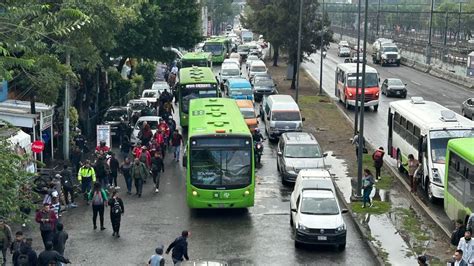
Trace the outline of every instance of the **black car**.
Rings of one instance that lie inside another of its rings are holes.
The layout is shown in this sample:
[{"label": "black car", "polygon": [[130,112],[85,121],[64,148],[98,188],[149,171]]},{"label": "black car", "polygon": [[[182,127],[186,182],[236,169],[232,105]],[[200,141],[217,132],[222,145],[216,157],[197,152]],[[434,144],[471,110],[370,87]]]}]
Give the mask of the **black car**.
[{"label": "black car", "polygon": [[125,125],[128,125],[128,116],[127,107],[120,107],[114,106],[116,107],[110,107],[106,112],[103,118],[102,123],[102,124],[106,125],[110,125],[111,129],[111,135],[112,137],[117,135],[119,126],[120,123],[123,118]]},{"label": "black car", "polygon": [[254,78],[253,85],[252,83],[254,96],[255,101],[261,101],[264,95],[269,95],[276,94],[277,92],[276,88],[277,86],[274,82],[272,78],[267,76],[255,76]]}]

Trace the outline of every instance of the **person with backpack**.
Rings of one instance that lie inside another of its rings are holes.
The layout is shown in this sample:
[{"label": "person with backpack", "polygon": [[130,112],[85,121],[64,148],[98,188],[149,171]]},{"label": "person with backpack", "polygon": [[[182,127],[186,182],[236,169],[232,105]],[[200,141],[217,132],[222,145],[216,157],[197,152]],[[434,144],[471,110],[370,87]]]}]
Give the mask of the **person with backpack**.
[{"label": "person with backpack", "polygon": [[41,266],[58,265],[58,263],[65,263],[67,264],[71,262],[66,258],[59,254],[57,251],[53,250],[53,243],[49,240],[45,245],[45,250],[40,253],[38,257],[38,265]]},{"label": "person with backpack", "polygon": [[111,153],[110,157],[108,160],[108,165],[110,170],[109,179],[109,185],[110,187],[114,187],[115,189],[119,189],[117,182],[118,171],[120,166],[119,162],[116,158],[114,153]]},{"label": "person with backpack", "polygon": [[120,232],[119,234],[120,229],[121,217],[124,213],[124,205],[122,200],[118,195],[118,191],[113,189],[112,196],[109,200],[108,204],[110,207],[110,218],[113,230],[113,232],[112,236],[116,236],[118,239],[120,236]]},{"label": "person with backpack", "polygon": [[106,191],[103,189],[100,183],[95,183],[94,186],[94,190],[89,193],[88,198],[92,202],[93,218],[93,229],[96,230],[97,228],[97,215],[101,216],[100,217],[100,229],[101,231],[106,229],[104,226],[104,210],[108,199]]},{"label": "person with backpack", "polygon": [[43,242],[46,248],[46,243],[50,241],[52,241],[53,234],[55,230],[56,221],[57,219],[56,215],[54,211],[50,209],[50,205],[48,203],[44,203],[42,209],[36,212],[35,221],[40,224],[40,229]]},{"label": "person with backpack", "polygon": [[14,253],[13,256],[13,265],[16,266],[36,266],[37,264],[37,254],[32,248],[32,238],[27,238],[25,244],[21,246],[20,250]]},{"label": "person with backpack", "polygon": [[174,265],[180,265],[184,259],[189,260],[188,253],[188,247],[187,238],[189,237],[189,233],[187,230],[183,230],[181,236],[175,239],[169,246],[166,251],[166,254],[169,254],[170,251],[173,250],[172,254],[172,258]]},{"label": "person with backpack", "polygon": [[383,165],[383,158],[385,153],[383,147],[379,147],[373,154],[372,157],[374,164],[375,170],[375,179],[378,180],[381,178],[381,169]]},{"label": "person with backpack", "polygon": [[149,174],[149,170],[147,168],[144,163],[140,162],[139,158],[135,158],[135,160],[131,168],[131,176],[135,183],[136,193],[140,198],[142,194],[143,182]]},{"label": "person with backpack", "polygon": [[157,193],[159,192],[159,188],[160,178],[161,172],[164,172],[164,164],[159,151],[155,151],[154,154],[154,155],[151,161],[151,168],[153,179],[154,185],[155,183],[155,192]]},{"label": "person with backpack", "polygon": [[[74,197],[74,182],[72,178],[72,173],[68,168],[67,164],[63,164],[63,169],[60,174],[61,178],[61,182],[64,196],[64,198],[67,208],[75,208],[78,206],[75,204]],[[70,196],[70,201],[69,199]]]},{"label": "person with backpack", "polygon": [[65,245],[68,238],[68,234],[63,229],[63,225],[62,223],[58,223],[56,226],[56,231],[54,234],[52,242],[53,244],[53,249],[59,253],[59,254],[64,255]]},{"label": "person with backpack", "polygon": [[163,256],[163,253],[164,247],[162,244],[155,249],[155,253],[157,254],[152,255],[149,260],[148,263],[149,266],[164,266],[165,264],[165,260]]},{"label": "person with backpack", "polygon": [[3,260],[3,264],[5,264],[7,259],[7,251],[10,246],[12,242],[12,233],[10,227],[6,223],[4,219],[0,217],[0,248],[2,251]]}]

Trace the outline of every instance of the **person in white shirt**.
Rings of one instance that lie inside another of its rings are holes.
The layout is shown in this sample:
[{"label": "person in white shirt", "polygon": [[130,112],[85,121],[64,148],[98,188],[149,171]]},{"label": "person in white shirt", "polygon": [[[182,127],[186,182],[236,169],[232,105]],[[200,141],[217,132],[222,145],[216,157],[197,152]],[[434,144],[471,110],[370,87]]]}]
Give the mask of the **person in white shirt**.
[{"label": "person in white shirt", "polygon": [[459,250],[456,250],[453,257],[454,261],[451,264],[451,266],[468,266],[468,264],[463,258],[463,251],[458,249]]},{"label": "person in white shirt", "polygon": [[176,65],[172,67],[171,72],[173,74],[177,75],[178,71],[178,67]]},{"label": "person in white shirt", "polygon": [[457,249],[462,251],[462,257],[464,261],[468,263],[468,265],[473,266],[474,264],[474,241],[472,241],[471,235],[471,231],[470,229],[465,231],[465,234],[463,238],[461,238],[459,243],[457,247]]}]

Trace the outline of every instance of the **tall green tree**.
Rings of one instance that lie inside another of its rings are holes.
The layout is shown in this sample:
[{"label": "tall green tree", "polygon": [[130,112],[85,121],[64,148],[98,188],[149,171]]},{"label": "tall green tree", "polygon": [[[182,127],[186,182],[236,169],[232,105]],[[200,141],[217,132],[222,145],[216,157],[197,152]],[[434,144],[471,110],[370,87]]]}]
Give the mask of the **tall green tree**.
[{"label": "tall green tree", "polygon": [[239,10],[237,5],[233,5],[233,0],[206,0],[206,4],[208,11],[209,16],[211,16],[213,24],[213,31],[215,35],[219,34],[220,25],[223,23],[228,23],[233,24],[233,18],[238,14]]}]

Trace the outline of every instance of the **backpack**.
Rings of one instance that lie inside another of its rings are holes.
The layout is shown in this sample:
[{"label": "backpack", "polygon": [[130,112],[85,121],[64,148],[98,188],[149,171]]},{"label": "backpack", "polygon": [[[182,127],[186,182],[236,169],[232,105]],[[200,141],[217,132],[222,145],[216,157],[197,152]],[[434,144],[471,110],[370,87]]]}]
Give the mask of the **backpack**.
[{"label": "backpack", "polygon": [[28,254],[24,254],[22,253],[18,256],[17,261],[18,265],[22,266],[26,266],[30,265],[29,262],[29,258]]},{"label": "backpack", "polygon": [[92,200],[93,205],[103,205],[104,201],[103,196],[101,191],[97,191],[99,192],[94,192],[94,194]]},{"label": "backpack", "polygon": [[118,200],[116,198],[115,201],[113,205],[111,210],[112,212],[112,214],[118,214],[122,213],[122,209]]},{"label": "backpack", "polygon": [[381,161],[382,159],[383,153],[380,151],[378,150],[374,153],[373,158],[375,161]]}]

